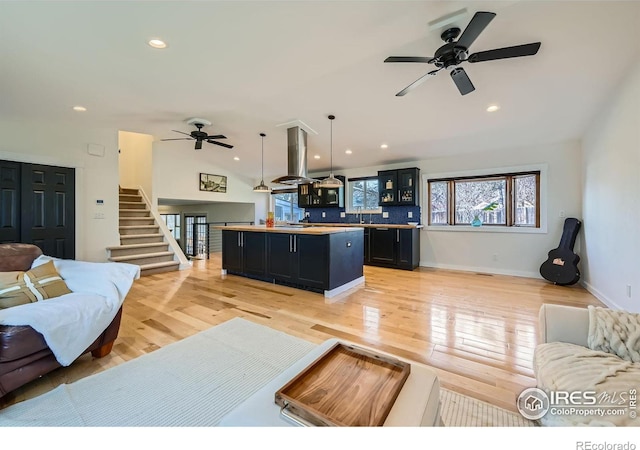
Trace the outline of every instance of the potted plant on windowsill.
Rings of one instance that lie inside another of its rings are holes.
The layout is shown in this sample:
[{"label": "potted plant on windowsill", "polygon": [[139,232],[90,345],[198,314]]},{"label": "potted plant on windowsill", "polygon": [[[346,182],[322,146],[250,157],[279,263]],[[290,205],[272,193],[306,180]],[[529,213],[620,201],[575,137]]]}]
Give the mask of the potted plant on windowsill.
[{"label": "potted plant on windowsill", "polygon": [[480,213],[486,211],[491,211],[495,210],[498,206],[497,202],[493,201],[481,209],[479,213],[475,215],[473,220],[470,224],[475,227],[479,227],[483,224],[479,216]]}]

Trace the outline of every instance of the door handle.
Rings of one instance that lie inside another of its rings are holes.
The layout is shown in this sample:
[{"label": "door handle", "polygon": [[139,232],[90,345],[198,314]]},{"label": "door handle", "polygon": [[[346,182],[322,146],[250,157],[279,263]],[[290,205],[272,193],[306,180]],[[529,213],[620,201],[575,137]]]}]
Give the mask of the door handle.
[{"label": "door handle", "polygon": [[398,189],[398,193],[397,200],[399,202],[401,201],[400,194],[400,189]]},{"label": "door handle", "polygon": [[376,230],[382,231],[386,231],[389,229],[387,228],[376,228]]},{"label": "door handle", "polygon": [[297,238],[294,234],[293,236],[293,252],[296,253],[297,251]]},{"label": "door handle", "polygon": [[237,243],[238,247],[241,247],[241,232],[238,232],[237,239]]},{"label": "door handle", "polygon": [[397,242],[400,242],[399,235],[399,229],[395,230],[397,231]]},{"label": "door handle", "polygon": [[244,232],[241,232],[241,247],[244,247]]},{"label": "door handle", "polygon": [[289,248],[290,254],[293,250],[292,237],[294,236],[290,235],[289,238]]}]

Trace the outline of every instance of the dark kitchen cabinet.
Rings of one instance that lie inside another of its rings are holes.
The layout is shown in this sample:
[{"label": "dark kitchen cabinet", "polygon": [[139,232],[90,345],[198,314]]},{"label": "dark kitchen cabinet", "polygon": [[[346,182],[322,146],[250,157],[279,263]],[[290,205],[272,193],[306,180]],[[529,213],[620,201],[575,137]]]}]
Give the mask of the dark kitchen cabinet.
[{"label": "dark kitchen cabinet", "polygon": [[266,241],[264,233],[254,232],[222,230],[223,269],[229,272],[258,277],[266,275]]},{"label": "dark kitchen cabinet", "polygon": [[277,233],[271,233],[267,236],[268,266],[268,275],[277,280],[298,284],[313,288],[323,288],[327,285],[328,275],[328,235],[322,235],[316,236],[312,235]]},{"label": "dark kitchen cabinet", "polygon": [[378,227],[370,229],[369,236],[369,249],[365,251],[365,264],[378,266],[411,270],[415,269],[419,264],[420,241],[419,240],[419,229],[415,228],[403,228]]},{"label": "dark kitchen cabinet", "polygon": [[419,168],[407,168],[403,169],[382,171],[378,171],[379,203],[382,206],[415,206],[419,204]]},{"label": "dark kitchen cabinet", "polygon": [[[302,208],[339,207],[344,207],[344,186],[339,188],[329,188],[321,187],[319,183],[298,184],[298,206]],[[343,176],[337,174],[336,178],[340,180],[345,184],[347,179]]]}]

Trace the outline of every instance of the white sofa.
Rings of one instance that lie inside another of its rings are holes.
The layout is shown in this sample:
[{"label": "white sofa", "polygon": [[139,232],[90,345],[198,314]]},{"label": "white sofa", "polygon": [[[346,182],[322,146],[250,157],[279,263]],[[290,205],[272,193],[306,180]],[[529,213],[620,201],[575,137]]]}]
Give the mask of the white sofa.
[{"label": "white sofa", "polygon": [[550,426],[639,426],[640,422],[637,418],[632,400],[640,386],[640,362],[629,361],[611,353],[589,348],[589,337],[593,330],[593,321],[589,309],[549,304],[544,304],[539,311],[539,343],[534,352],[534,371],[538,387],[546,392],[574,392],[575,400],[552,400],[550,411],[540,419],[541,425]]}]

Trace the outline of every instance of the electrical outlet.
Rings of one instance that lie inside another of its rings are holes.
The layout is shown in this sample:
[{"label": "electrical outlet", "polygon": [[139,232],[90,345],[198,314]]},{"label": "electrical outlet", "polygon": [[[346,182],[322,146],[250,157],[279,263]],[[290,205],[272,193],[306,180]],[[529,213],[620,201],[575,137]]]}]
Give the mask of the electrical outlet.
[{"label": "electrical outlet", "polygon": [[408,211],[408,218],[413,218],[413,214],[412,211]]},{"label": "electrical outlet", "polygon": [[346,213],[344,212],[340,212],[340,216],[341,218],[345,218],[346,217]]},{"label": "electrical outlet", "polygon": [[323,211],[322,214],[322,218],[325,218],[326,216],[326,212]]},{"label": "electrical outlet", "polygon": [[629,283],[626,287],[626,291],[628,299],[629,298],[631,298],[631,286]]},{"label": "electrical outlet", "polygon": [[387,212],[383,212],[382,215],[383,218],[389,218],[389,213]]},{"label": "electrical outlet", "polygon": [[565,218],[566,216],[566,214],[564,210],[560,210],[559,213],[559,217],[561,218]]},{"label": "electrical outlet", "polygon": [[103,213],[95,213],[94,215],[94,219],[105,219],[105,214]]}]

